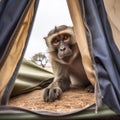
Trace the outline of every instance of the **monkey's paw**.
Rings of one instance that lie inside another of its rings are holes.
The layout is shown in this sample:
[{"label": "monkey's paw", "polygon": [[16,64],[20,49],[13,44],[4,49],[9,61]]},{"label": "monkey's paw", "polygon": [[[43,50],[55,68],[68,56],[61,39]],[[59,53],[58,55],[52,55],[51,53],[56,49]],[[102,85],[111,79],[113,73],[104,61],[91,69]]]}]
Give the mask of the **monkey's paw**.
[{"label": "monkey's paw", "polygon": [[59,98],[62,93],[62,92],[61,88],[57,87],[49,88],[49,87],[45,89],[43,93],[43,97],[45,102],[52,102],[56,100],[56,99],[60,99]]}]

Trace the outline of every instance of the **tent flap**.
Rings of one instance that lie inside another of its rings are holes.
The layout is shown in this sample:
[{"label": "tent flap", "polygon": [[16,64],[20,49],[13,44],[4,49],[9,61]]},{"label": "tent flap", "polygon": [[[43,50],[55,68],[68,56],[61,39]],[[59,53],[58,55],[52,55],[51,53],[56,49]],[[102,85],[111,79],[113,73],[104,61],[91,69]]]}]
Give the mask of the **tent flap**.
[{"label": "tent flap", "polygon": [[[6,104],[12,90],[17,73],[19,66],[21,62],[28,39],[32,25],[33,20],[35,13],[35,4],[37,1],[36,2],[33,0],[25,0],[21,1],[11,0],[10,1],[6,1],[5,7],[1,14],[2,14],[2,16],[0,20],[0,27],[2,28],[0,31],[1,36],[0,41],[0,49],[4,52],[0,52],[0,93],[1,104]],[[14,1],[14,5],[13,3]]]},{"label": "tent flap", "polygon": [[91,32],[92,36],[93,52],[94,58],[96,65],[98,73],[98,78],[102,94],[103,98],[103,102],[106,104],[115,111],[120,114],[120,92],[119,88],[120,84],[120,60],[120,53],[118,50],[117,46],[116,46],[112,36],[111,29],[109,25],[109,22],[107,18],[106,11],[105,12],[104,4],[102,0],[95,0],[87,1],[89,0],[84,0],[84,4],[86,16],[87,23]]}]

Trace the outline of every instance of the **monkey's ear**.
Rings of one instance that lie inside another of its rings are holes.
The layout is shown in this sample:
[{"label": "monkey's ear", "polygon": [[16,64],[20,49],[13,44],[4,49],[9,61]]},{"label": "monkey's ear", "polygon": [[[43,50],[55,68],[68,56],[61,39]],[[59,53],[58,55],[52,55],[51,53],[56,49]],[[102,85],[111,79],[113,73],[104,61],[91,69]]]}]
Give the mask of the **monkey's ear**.
[{"label": "monkey's ear", "polygon": [[54,31],[54,33],[58,32],[57,26],[55,26]]},{"label": "monkey's ear", "polygon": [[54,29],[57,29],[57,26],[55,25]]},{"label": "monkey's ear", "polygon": [[47,37],[44,37],[42,38],[46,40]]}]

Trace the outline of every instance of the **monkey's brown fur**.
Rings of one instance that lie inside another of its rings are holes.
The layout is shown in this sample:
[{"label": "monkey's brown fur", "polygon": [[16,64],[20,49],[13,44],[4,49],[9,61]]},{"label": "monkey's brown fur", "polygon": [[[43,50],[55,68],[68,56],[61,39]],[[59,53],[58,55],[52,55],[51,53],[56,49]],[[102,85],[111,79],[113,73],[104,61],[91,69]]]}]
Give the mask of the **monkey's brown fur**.
[{"label": "monkey's brown fur", "polygon": [[46,88],[45,89],[43,95],[45,101],[47,102],[51,102],[59,98],[62,93],[63,92],[67,90],[71,87],[74,88],[86,87],[91,84],[90,83],[85,73],[81,60],[81,56],[76,42],[74,32],[73,27],[62,25],[60,26],[55,28],[49,32],[47,37],[45,37],[45,40],[48,47],[50,56],[51,58],[51,62],[53,69],[54,75],[55,77],[52,83]]}]

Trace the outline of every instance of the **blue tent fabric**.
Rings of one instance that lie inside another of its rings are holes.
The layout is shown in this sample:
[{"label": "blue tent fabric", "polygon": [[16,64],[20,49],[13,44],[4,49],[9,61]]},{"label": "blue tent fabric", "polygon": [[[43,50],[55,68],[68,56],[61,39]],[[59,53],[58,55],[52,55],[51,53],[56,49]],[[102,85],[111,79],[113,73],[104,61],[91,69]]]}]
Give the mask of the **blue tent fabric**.
[{"label": "blue tent fabric", "polygon": [[4,62],[3,57],[4,56],[8,54],[6,53],[10,51],[8,50],[6,50],[9,45],[10,47],[11,42],[10,38],[11,38],[13,31],[14,31],[21,16],[22,15],[26,5],[27,5],[27,4],[29,0],[21,0],[23,1],[19,0],[2,0],[0,3],[0,28],[3,28],[1,29],[0,30],[0,63],[3,62]]},{"label": "blue tent fabric", "polygon": [[102,94],[103,98],[103,102],[119,114],[120,114],[120,88],[119,90],[120,82],[120,53],[113,40],[113,39],[110,26],[107,17],[106,12],[104,6],[104,4],[102,0],[84,0],[85,13],[86,17],[87,23],[91,32],[92,37],[93,53],[98,73],[98,78]]},{"label": "blue tent fabric", "polygon": [[[30,0],[4,0],[0,1],[0,28],[3,28],[1,29],[0,30],[0,63],[0,70],[4,64],[5,61],[11,48],[13,43],[14,43],[14,33],[20,28],[17,26],[21,25],[22,19],[20,18],[24,18],[25,15],[32,1]],[[3,105],[7,104],[7,102],[9,98],[12,91],[17,74],[23,58],[24,52],[25,54],[26,47],[28,43],[29,38],[32,28],[33,24],[37,9],[39,1],[40,0],[35,0],[34,3],[34,12],[31,24],[30,24],[28,33],[27,37],[22,54],[17,64],[13,74],[8,83],[4,91],[4,93],[1,99],[1,103],[0,104],[4,104]]]}]

